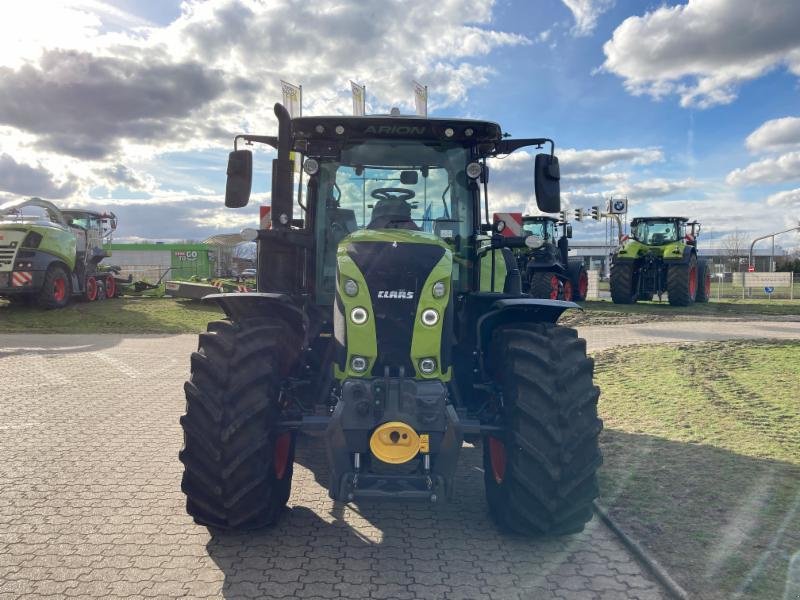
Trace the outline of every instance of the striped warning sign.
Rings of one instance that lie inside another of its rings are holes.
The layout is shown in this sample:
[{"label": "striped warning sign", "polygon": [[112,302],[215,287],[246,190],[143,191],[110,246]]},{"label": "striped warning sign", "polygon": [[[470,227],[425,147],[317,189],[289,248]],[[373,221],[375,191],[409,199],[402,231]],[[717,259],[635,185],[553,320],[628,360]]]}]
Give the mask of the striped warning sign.
[{"label": "striped warning sign", "polygon": [[522,217],[522,213],[513,212],[515,213],[494,213],[493,218],[494,223],[501,221],[505,222],[505,226],[500,233],[504,236],[511,237],[518,237],[523,236],[523,231],[522,227],[523,223]]},{"label": "striped warning sign", "polygon": [[23,287],[32,284],[32,272],[17,271],[12,273],[12,287]]}]

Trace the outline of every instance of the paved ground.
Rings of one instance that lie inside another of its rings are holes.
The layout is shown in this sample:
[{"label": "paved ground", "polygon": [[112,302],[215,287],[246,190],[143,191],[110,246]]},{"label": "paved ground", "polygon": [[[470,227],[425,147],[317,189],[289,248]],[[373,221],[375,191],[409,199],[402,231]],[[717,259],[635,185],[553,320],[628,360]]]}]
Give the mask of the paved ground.
[{"label": "paved ground", "polygon": [[[326,476],[317,438],[302,439],[290,508],[279,527],[255,534],[213,536],[186,517],[179,488],[180,466],[176,457],[182,439],[177,419],[183,410],[182,383],[187,373],[188,354],[196,344],[194,335],[168,337],[0,335],[0,599],[24,597],[129,597],[462,598],[642,598],[662,598],[661,592],[611,534],[594,520],[582,535],[551,541],[533,541],[499,536],[486,516],[479,449],[465,447],[460,493],[454,503],[442,506],[390,504],[346,506],[330,502],[324,488]],[[800,337],[800,324],[705,324],[696,322],[625,327],[639,342],[750,334]],[[585,328],[591,348],[608,347],[621,333],[613,328]]]}]

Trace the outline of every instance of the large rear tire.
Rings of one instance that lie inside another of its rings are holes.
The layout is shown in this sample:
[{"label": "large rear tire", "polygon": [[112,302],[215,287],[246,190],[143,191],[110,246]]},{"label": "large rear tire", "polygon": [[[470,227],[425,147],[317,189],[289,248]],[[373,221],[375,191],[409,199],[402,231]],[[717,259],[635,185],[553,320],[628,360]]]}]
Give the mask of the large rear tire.
[{"label": "large rear tire", "polygon": [[497,329],[493,335],[490,359],[494,378],[503,395],[502,417],[505,428],[504,436],[487,436],[484,445],[484,473],[487,499],[492,517],[502,529],[525,535],[561,535],[579,532],[592,517],[592,501],[599,494],[596,472],[602,461],[598,441],[603,422],[597,417],[598,388],[593,385],[593,359],[586,357],[586,340],[579,339],[574,329],[542,323],[536,324],[510,324]]},{"label": "large rear tire", "polygon": [[184,434],[184,447],[178,456],[184,465],[182,488],[187,497],[187,512],[200,524],[223,529],[250,530],[270,525],[276,520],[289,498],[294,454],[294,435],[276,428],[280,417],[279,396],[282,380],[288,372],[295,356],[291,330],[282,320],[267,318],[253,318],[241,322],[219,321],[210,323],[207,332],[200,335],[199,348],[191,357],[191,379],[185,384],[186,412],[180,419]]},{"label": "large rear tire", "polygon": [[631,304],[636,303],[638,296],[638,292],[636,288],[635,273],[635,266],[633,262],[617,262],[611,267],[610,284],[610,289],[613,302],[617,304]]},{"label": "large rear tire", "polygon": [[529,295],[535,298],[552,299],[558,299],[561,292],[561,284],[559,278],[555,273],[546,271],[532,271],[529,277],[530,286],[529,287]]},{"label": "large rear tire", "polygon": [[696,298],[698,286],[698,276],[697,259],[695,255],[691,255],[689,261],[683,264],[672,265],[668,267],[667,278],[667,291],[669,303],[674,306],[688,306],[694,303]]},{"label": "large rear tire", "polygon": [[699,303],[705,303],[709,301],[711,294],[711,270],[709,262],[705,260],[698,261],[698,276],[697,289],[695,301]]}]

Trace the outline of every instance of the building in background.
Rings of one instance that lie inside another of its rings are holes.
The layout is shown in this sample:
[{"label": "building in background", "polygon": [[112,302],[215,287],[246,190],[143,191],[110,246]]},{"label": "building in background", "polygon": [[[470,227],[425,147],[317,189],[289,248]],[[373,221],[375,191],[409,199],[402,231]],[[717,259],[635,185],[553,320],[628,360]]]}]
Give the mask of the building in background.
[{"label": "building in background", "polygon": [[194,276],[201,277],[209,277],[215,274],[215,248],[209,245],[194,243],[156,243],[111,244],[112,256],[103,262],[121,267],[123,278],[131,274],[134,280],[156,281],[169,269],[169,279],[187,279]]}]

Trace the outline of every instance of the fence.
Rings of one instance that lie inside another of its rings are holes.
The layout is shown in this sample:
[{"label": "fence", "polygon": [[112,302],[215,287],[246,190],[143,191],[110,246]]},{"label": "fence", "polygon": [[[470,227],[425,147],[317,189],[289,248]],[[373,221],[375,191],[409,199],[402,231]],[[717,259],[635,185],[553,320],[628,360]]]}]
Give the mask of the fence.
[{"label": "fence", "polygon": [[153,284],[160,280],[163,276],[164,281],[169,279],[186,280],[196,275],[204,277],[207,275],[207,269],[201,269],[200,271],[196,265],[186,264],[179,267],[166,267],[163,265],[118,265],[121,270],[120,277],[126,278],[131,274],[133,281],[144,281]]}]

